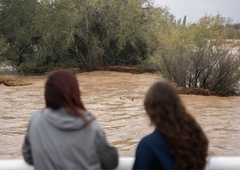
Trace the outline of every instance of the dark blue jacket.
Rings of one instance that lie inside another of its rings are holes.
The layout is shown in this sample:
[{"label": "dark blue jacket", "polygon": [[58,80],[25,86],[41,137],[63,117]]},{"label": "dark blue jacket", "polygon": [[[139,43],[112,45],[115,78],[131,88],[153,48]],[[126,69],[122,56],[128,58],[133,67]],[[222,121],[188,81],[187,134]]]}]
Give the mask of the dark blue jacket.
[{"label": "dark blue jacket", "polygon": [[162,134],[157,130],[156,129],[153,133],[143,138],[140,142],[137,148],[136,154],[136,158],[134,164],[133,169],[174,169],[175,162],[171,155],[170,154],[170,149],[167,142]]}]

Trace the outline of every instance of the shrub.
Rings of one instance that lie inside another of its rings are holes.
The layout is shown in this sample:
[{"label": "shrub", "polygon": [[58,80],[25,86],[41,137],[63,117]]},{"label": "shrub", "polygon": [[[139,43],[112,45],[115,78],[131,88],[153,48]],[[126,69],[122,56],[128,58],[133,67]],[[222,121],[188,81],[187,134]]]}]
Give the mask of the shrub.
[{"label": "shrub", "polygon": [[199,22],[186,26],[182,25],[182,26],[173,28],[169,26],[169,30],[166,34],[159,33],[159,40],[161,43],[158,50],[150,59],[153,66],[158,71],[168,80],[175,82],[181,86],[191,88],[199,87],[213,91],[235,91],[238,86],[238,83],[240,79],[240,72],[239,68],[240,62],[240,52],[234,52],[233,49],[235,46],[234,39],[230,40],[226,39],[229,32],[227,32],[224,26],[226,20],[220,15],[215,16],[206,16],[200,19]]}]

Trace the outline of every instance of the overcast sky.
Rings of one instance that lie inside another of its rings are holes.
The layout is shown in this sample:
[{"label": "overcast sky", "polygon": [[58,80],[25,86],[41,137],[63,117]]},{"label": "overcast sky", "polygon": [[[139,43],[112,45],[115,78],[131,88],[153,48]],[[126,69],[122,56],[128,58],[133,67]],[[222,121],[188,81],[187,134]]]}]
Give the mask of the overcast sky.
[{"label": "overcast sky", "polygon": [[160,6],[167,6],[170,8],[170,12],[176,16],[176,19],[183,18],[185,14],[187,17],[187,21],[193,21],[191,22],[197,21],[206,14],[211,15],[215,15],[219,12],[223,17],[227,18],[229,17],[233,19],[235,21],[232,23],[240,23],[240,0],[154,0],[155,5]]}]

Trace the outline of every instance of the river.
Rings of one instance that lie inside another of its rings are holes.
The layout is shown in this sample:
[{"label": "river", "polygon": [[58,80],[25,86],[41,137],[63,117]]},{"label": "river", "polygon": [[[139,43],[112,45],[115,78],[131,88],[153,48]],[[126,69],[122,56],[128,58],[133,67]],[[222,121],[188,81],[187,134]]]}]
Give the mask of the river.
[{"label": "river", "polygon": [[[104,71],[96,71],[94,72],[78,73],[77,76],[82,94],[82,100],[87,108],[97,119],[106,133],[107,138],[110,143],[116,146],[119,152],[120,156],[134,156],[136,147],[142,137],[152,132],[154,128],[150,126],[150,123],[144,110],[143,103],[144,96],[148,89],[154,82],[158,80],[158,76],[149,73],[141,74],[135,74]],[[208,96],[186,95],[180,95],[180,96],[188,111],[199,123],[208,136],[210,142],[209,151],[209,156],[237,156],[240,152],[240,97],[224,97]],[[8,87],[0,84],[0,159],[5,159],[22,158],[21,151],[23,140],[29,119],[34,112],[45,107],[44,96],[44,86],[47,76],[21,76],[24,80],[32,82],[34,84],[29,86]],[[126,99],[121,101],[120,97]],[[132,96],[135,99],[132,101]]]}]

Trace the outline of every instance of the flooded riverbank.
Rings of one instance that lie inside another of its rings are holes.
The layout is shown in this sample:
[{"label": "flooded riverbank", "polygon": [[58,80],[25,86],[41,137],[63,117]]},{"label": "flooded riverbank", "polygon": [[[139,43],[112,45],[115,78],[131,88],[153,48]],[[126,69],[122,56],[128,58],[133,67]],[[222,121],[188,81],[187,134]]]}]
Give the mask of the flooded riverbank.
[{"label": "flooded riverbank", "polygon": [[[86,107],[97,119],[106,133],[108,141],[116,146],[118,149],[120,156],[133,156],[137,145],[140,139],[151,132],[154,128],[149,126],[149,121],[145,113],[143,106],[144,95],[148,89],[157,79],[155,75],[147,73],[143,74],[136,74],[102,71],[80,73],[76,75],[78,79],[82,93],[82,99]],[[34,112],[45,107],[44,98],[44,86],[47,76],[24,76],[24,80],[34,83],[31,86],[9,87],[0,84],[0,159],[21,158],[21,148],[25,132],[29,119]],[[240,154],[240,146],[238,145],[240,138],[240,97],[234,97],[198,96],[192,95],[180,95],[182,100],[190,113],[194,116],[201,125],[206,133],[210,141],[209,154],[217,156],[235,156]],[[126,99],[121,101],[120,97]],[[132,101],[132,96],[135,99]]]}]

